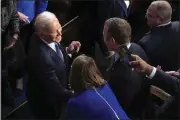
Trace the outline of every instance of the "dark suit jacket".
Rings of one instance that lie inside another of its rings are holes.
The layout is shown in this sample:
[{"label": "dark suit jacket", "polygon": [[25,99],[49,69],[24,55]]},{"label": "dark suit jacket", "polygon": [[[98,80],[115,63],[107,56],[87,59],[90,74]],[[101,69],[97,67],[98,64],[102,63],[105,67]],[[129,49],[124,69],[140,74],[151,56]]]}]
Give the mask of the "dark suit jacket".
[{"label": "dark suit jacket", "polygon": [[169,105],[167,110],[165,111],[164,112],[161,116],[165,119],[179,119],[180,117],[180,106],[179,102],[180,98],[180,79],[177,78],[173,76],[171,76],[167,74],[162,71],[157,70],[156,74],[155,75],[151,81],[151,85],[152,84],[162,89],[168,93],[172,96],[174,97],[174,101]]},{"label": "dark suit jacket", "polygon": [[28,100],[31,105],[32,108],[35,115],[35,116],[39,116],[41,118],[55,118],[59,117],[61,107],[63,101],[64,103],[71,94],[66,88],[67,88],[68,70],[69,72],[68,61],[68,57],[66,53],[61,46],[61,50],[64,56],[64,63],[62,60],[56,53],[54,50],[53,50],[46,44],[36,35],[34,35],[31,40],[32,41],[29,52],[27,60],[27,67],[29,76],[29,80],[27,86],[27,96]]},{"label": "dark suit jacket", "polygon": [[151,64],[151,65],[155,66],[160,65],[164,71],[176,70],[179,68],[180,62],[180,47],[179,49],[180,41],[180,25],[178,20],[177,22],[173,22],[168,25],[160,27],[153,28],[150,32],[143,37],[138,43],[144,50],[146,53]]},{"label": "dark suit jacket", "polygon": [[132,0],[129,0],[130,3],[128,8],[127,8],[125,3],[124,0],[101,0],[103,1],[98,1],[98,11],[97,9],[98,17],[97,15],[99,23],[101,29],[101,33],[104,25],[104,22],[108,19],[113,17],[117,17],[127,20],[130,13],[131,8]]},{"label": "dark suit jacket", "polygon": [[[142,114],[146,98],[146,95],[149,95],[149,85],[144,81],[145,77],[143,74],[133,71],[132,70],[129,66],[123,63],[121,63],[118,59],[112,66],[110,70],[109,69],[110,74],[110,78],[109,82],[110,86],[112,89],[119,102],[122,106],[130,118],[140,118]],[[129,50],[132,54],[136,54],[147,61],[147,58],[145,53],[142,48],[138,45],[134,43],[131,43]]]}]

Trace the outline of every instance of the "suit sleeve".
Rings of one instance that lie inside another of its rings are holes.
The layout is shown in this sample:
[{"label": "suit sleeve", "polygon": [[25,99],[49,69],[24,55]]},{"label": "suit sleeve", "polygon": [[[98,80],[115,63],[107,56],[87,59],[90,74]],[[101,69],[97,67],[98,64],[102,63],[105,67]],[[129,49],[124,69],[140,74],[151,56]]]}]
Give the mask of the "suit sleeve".
[{"label": "suit sleeve", "polygon": [[152,79],[152,84],[157,86],[158,87],[159,87],[167,92],[173,96],[175,96],[179,94],[180,90],[180,79],[177,78],[173,76],[167,74],[162,71],[157,70],[154,77]]},{"label": "suit sleeve", "polygon": [[[49,60],[43,56],[40,56],[40,61],[38,61],[34,60],[34,62],[29,64],[29,67],[32,73],[35,73],[33,74],[37,76],[35,76],[38,81],[35,81],[39,83],[38,84],[43,86],[45,88],[43,89],[49,90],[46,92],[49,92],[52,96],[56,96],[55,97],[60,99],[61,101],[63,100],[67,101],[66,100],[73,96],[72,92],[69,90],[63,87],[62,84],[58,78],[55,71],[48,62]],[[37,69],[34,69],[35,68]]]},{"label": "suit sleeve", "polygon": [[36,14],[37,15],[45,11],[46,11],[47,6],[48,4],[48,0],[35,0],[36,2],[35,1],[36,8],[35,6],[36,12],[35,10]]}]

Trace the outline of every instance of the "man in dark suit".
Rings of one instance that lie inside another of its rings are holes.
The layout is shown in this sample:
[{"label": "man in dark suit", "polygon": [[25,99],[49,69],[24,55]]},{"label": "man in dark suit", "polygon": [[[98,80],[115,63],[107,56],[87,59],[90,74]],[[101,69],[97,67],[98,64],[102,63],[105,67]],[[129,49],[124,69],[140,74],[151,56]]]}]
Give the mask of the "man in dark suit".
[{"label": "man in dark suit", "polygon": [[145,51],[151,64],[155,66],[159,65],[163,68],[162,69],[166,71],[171,70],[175,70],[179,68],[180,66],[180,51],[179,47],[180,43],[179,41],[180,35],[180,25],[179,21],[173,22],[171,22],[172,9],[170,5],[167,1],[155,1],[154,3],[153,1],[147,10],[146,18],[147,16],[147,22],[149,26],[151,29],[151,31],[144,36],[138,43]]},{"label": "man in dark suit", "polygon": [[[148,92],[149,88],[143,80],[145,77],[144,75],[136,72],[133,72],[129,66],[125,63],[120,61],[121,56],[118,56],[120,55],[111,51],[116,51],[120,45],[126,45],[130,52],[141,56],[144,60],[148,61],[148,60],[145,53],[142,48],[138,45],[134,43],[130,43],[131,35],[131,28],[127,21],[120,18],[110,18],[105,22],[104,29],[103,34],[104,32],[104,39],[107,46],[109,50],[112,54],[110,58],[112,61],[112,65],[108,68],[110,75],[109,83],[112,89],[118,100],[129,117],[133,119],[140,118],[141,118],[143,112],[144,102],[144,98],[142,101],[142,97],[145,97],[146,93]],[[147,92],[144,91],[148,90],[147,91]]]},{"label": "man in dark suit", "polygon": [[81,45],[78,41],[72,41],[69,47],[63,48],[60,43],[62,38],[61,39],[62,32],[61,34],[62,29],[60,24],[58,20],[54,14],[49,12],[43,12],[38,15],[35,21],[35,34],[30,41],[32,42],[30,48],[27,60],[27,67],[29,75],[29,80],[27,86],[27,97],[33,112],[35,118],[40,119],[58,119],[60,116],[61,109],[68,99],[70,97],[73,95],[73,91],[68,89],[68,72],[69,70],[68,57],[67,53],[71,53],[78,52]]},{"label": "man in dark suit", "polygon": [[[166,73],[148,64],[138,56],[136,55],[132,55],[133,61],[130,62],[130,66],[135,70],[133,71],[141,72],[146,74],[150,80],[149,81],[151,84],[156,86],[162,89],[168,93],[175,98],[173,102],[168,109],[169,110],[166,110],[164,114],[164,118],[169,119],[178,119],[180,118],[179,114],[180,110],[179,104],[180,96],[180,81],[179,76],[180,78],[180,73],[176,72],[170,72]],[[168,73],[175,73],[176,77],[174,76],[169,75]]]}]

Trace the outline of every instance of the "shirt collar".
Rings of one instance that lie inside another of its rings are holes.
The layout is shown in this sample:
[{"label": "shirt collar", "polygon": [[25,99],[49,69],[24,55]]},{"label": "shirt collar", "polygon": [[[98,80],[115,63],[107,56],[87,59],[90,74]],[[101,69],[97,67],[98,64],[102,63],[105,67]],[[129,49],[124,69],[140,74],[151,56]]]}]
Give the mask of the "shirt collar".
[{"label": "shirt collar", "polygon": [[131,47],[131,43],[129,43],[126,45],[128,49]]},{"label": "shirt collar", "polygon": [[159,27],[168,25],[172,22],[170,20],[168,23],[163,24],[156,26]]},{"label": "shirt collar", "polygon": [[55,43],[56,42],[53,42],[49,43],[42,39],[41,39],[43,42],[56,52]]}]

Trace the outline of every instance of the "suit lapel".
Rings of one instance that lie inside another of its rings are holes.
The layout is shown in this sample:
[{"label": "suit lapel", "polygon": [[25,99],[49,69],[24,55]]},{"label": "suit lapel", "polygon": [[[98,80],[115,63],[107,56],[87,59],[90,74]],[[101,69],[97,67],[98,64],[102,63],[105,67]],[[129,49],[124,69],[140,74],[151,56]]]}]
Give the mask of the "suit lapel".
[{"label": "suit lapel", "polygon": [[40,41],[41,43],[39,44],[42,44],[43,50],[44,48],[46,52],[47,50],[47,55],[49,53],[51,58],[49,59],[52,59],[52,63],[55,68],[58,69],[60,69],[57,67],[62,66],[65,68],[66,68],[66,65],[62,59],[58,56],[56,52],[41,40]]},{"label": "suit lapel", "polygon": [[128,17],[126,4],[125,4],[124,0],[116,0],[119,2],[125,13],[126,17]]},{"label": "suit lapel", "polygon": [[[128,8],[127,11],[127,12],[128,17],[131,11],[132,5],[132,0],[129,0],[130,3]],[[134,0],[134,1],[135,1],[136,0]]]}]

